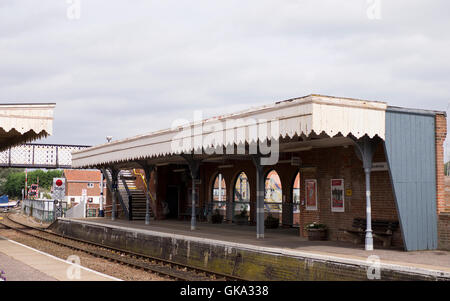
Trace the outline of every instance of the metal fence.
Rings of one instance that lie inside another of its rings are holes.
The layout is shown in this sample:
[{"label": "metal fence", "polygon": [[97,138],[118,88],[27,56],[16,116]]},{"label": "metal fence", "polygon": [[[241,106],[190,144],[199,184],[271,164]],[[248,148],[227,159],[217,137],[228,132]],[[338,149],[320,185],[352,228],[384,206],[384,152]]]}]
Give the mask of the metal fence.
[{"label": "metal fence", "polygon": [[24,200],[22,203],[22,212],[28,216],[32,216],[38,220],[44,222],[51,222],[55,221],[56,217],[61,217],[65,216],[65,212],[67,211],[67,202],[61,201],[58,202],[58,205],[55,205],[53,200]]}]

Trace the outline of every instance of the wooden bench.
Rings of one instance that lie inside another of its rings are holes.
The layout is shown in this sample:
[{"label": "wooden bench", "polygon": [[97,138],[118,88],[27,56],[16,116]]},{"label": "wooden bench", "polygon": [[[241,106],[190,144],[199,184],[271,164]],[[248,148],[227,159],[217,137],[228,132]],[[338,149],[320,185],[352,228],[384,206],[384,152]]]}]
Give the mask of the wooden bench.
[{"label": "wooden bench", "polygon": [[[400,224],[396,221],[380,220],[372,220],[372,233],[374,238],[383,241],[383,247],[390,247],[392,244],[392,238],[393,232],[397,230]],[[365,237],[366,231],[366,218],[354,218],[352,225],[352,229],[338,229],[345,233],[350,234],[354,236],[353,242],[358,244],[363,242]]]}]

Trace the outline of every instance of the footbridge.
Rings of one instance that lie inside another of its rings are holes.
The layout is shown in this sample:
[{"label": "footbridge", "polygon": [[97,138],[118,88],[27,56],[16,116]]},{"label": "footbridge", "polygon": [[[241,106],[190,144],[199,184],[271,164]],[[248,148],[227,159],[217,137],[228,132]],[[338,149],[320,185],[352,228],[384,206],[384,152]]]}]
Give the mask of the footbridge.
[{"label": "footbridge", "polygon": [[24,144],[17,146],[11,147],[4,151],[0,152],[0,168],[33,168],[40,169],[38,168],[53,169],[63,169],[72,168],[72,152],[88,148],[90,146],[80,145],[70,145],[48,144]]}]

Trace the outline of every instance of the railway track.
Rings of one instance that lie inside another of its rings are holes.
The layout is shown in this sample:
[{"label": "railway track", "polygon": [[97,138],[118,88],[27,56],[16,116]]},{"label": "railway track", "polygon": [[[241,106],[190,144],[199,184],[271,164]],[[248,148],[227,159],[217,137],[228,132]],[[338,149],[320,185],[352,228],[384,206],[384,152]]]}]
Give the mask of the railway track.
[{"label": "railway track", "polygon": [[245,281],[245,279],[213,272],[199,268],[181,264],[129,251],[106,246],[76,238],[72,238],[43,229],[33,227],[16,221],[10,218],[9,215],[4,215],[4,219],[0,220],[0,224],[4,227],[35,238],[41,240],[63,247],[82,252],[98,258],[102,258],[109,261],[154,273],[164,277],[180,281]]}]

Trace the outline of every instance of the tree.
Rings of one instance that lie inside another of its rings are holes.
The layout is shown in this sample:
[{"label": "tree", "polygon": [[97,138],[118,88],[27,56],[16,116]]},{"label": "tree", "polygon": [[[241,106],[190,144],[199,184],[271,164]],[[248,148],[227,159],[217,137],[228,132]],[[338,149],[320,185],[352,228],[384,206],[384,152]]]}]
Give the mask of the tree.
[{"label": "tree", "polygon": [[2,188],[3,193],[8,195],[9,197],[14,198],[20,197],[25,185],[25,174],[23,173],[19,173],[15,172],[17,173],[12,173],[8,175],[7,179]]},{"label": "tree", "polygon": [[[13,172],[9,173],[4,184],[2,185],[1,189],[2,193],[7,195],[12,198],[16,198],[21,197],[22,191],[25,187],[25,172]],[[62,170],[52,170],[48,171],[40,170],[35,170],[28,173],[28,187],[32,184],[36,184],[39,177],[39,186],[41,190],[50,190],[53,182],[53,178],[57,178],[62,177]]]},{"label": "tree", "polygon": [[3,186],[6,182],[9,175],[13,173],[19,173],[24,171],[24,169],[12,168],[0,168],[0,195],[5,193],[3,189]]}]

